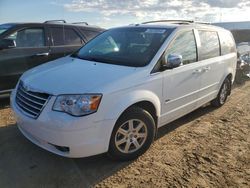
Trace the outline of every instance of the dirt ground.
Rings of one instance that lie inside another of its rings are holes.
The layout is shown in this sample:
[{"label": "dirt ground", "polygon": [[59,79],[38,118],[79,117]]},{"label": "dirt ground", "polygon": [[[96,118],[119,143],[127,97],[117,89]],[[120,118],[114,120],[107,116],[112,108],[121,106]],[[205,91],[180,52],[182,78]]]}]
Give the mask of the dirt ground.
[{"label": "dirt ground", "polygon": [[[226,105],[219,109],[214,109],[208,106],[190,114],[174,123],[178,128],[167,134],[163,132],[168,132],[167,128],[160,133],[161,137],[154,144],[148,152],[133,163],[119,172],[100,183],[97,187],[114,187],[118,186],[127,187],[250,187],[250,82],[247,85],[234,89],[233,93]],[[184,121],[189,118],[188,123],[182,124],[179,122]],[[197,114],[205,114],[202,116]]]},{"label": "dirt ground", "polygon": [[174,122],[159,129],[158,138],[146,153],[135,161],[122,163],[109,160],[106,156],[100,156],[82,159],[67,159],[54,155],[35,146],[25,139],[19,132],[16,127],[11,111],[8,106],[8,101],[0,101],[0,187],[31,187],[35,185],[42,185],[42,187],[91,187],[162,187],[250,187],[250,81],[244,85],[235,87],[228,101],[223,107],[216,109],[210,106],[203,107]]}]

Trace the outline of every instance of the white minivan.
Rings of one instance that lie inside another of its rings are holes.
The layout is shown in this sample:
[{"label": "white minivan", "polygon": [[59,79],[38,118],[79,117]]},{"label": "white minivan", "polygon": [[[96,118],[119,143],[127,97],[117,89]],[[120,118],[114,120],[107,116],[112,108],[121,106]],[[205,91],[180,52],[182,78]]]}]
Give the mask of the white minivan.
[{"label": "white minivan", "polygon": [[158,128],[192,111],[209,102],[213,105],[218,107],[223,105],[230,94],[235,75],[237,57],[234,39],[229,31],[215,26],[189,21],[165,21],[150,22],[111,29],[104,32],[93,39],[75,53],[71,55],[34,68],[26,72],[20,79],[11,96],[11,106],[16,115],[18,127],[24,136],[37,145],[56,154],[67,157],[85,157],[107,152],[113,158],[120,160],[131,160],[142,154],[149,148],[155,137]]}]

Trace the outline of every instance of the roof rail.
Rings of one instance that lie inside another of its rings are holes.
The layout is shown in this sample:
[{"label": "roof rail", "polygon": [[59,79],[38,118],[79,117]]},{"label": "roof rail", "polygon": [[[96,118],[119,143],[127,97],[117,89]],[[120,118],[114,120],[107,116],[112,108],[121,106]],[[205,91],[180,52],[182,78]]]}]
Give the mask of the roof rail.
[{"label": "roof rail", "polygon": [[202,24],[206,24],[211,25],[211,22],[206,22],[198,21],[194,21],[194,23]]},{"label": "roof rail", "polygon": [[90,25],[86,22],[75,22],[73,23],[71,24],[81,24]]},{"label": "roof rail", "polygon": [[64,20],[48,20],[43,23],[52,23],[57,22],[66,23],[66,21]]},{"label": "roof rail", "polygon": [[174,23],[181,23],[179,24],[184,23],[188,23],[186,24],[190,23],[194,23],[207,24],[211,24],[207,22],[202,22],[191,20],[155,20],[157,21],[153,21],[143,22],[142,24],[157,23],[163,22]]}]

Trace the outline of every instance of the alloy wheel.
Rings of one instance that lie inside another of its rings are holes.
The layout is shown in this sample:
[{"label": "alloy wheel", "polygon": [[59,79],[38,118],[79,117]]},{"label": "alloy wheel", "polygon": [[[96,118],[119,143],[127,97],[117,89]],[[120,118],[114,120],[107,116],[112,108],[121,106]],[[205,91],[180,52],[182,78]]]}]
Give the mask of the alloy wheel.
[{"label": "alloy wheel", "polygon": [[143,145],[147,138],[148,134],[148,132],[147,127],[143,121],[136,119],[130,119],[121,125],[118,129],[115,136],[115,145],[120,152],[125,153],[132,153],[140,149]]},{"label": "alloy wheel", "polygon": [[228,94],[228,87],[227,83],[224,83],[220,94],[220,103],[223,104],[224,104],[225,101]]}]

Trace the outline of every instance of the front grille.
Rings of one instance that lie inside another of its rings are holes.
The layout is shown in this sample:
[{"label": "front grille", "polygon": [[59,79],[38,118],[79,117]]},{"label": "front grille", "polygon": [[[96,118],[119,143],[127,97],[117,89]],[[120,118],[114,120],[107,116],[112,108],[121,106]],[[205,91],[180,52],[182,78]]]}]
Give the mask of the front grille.
[{"label": "front grille", "polygon": [[17,89],[16,98],[16,102],[18,106],[19,107],[20,107],[25,114],[30,117],[36,119],[40,114],[47,102],[50,96],[49,94],[41,93],[30,91],[29,91],[24,87],[22,82],[20,82]]}]

